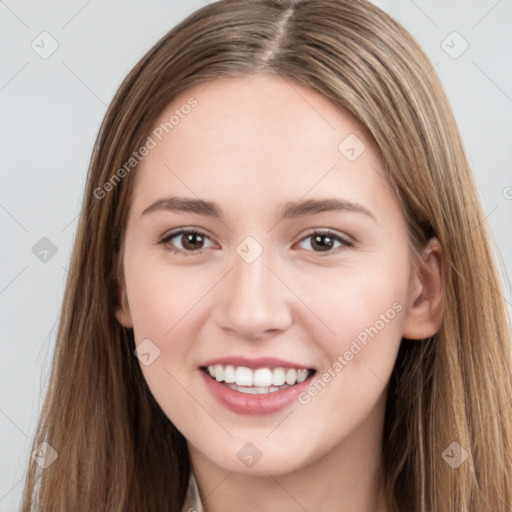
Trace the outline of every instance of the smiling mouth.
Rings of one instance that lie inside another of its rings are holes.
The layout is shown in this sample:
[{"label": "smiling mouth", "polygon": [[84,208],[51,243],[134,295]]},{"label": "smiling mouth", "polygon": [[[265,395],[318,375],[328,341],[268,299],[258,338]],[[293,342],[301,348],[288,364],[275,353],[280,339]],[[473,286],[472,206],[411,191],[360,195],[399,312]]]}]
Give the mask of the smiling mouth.
[{"label": "smiling mouth", "polygon": [[242,393],[251,394],[266,394],[271,393],[289,388],[301,383],[312,376],[317,371],[313,369],[276,367],[277,368],[262,368],[252,369],[244,366],[224,365],[217,364],[201,368],[210,378],[222,384],[231,389]]}]

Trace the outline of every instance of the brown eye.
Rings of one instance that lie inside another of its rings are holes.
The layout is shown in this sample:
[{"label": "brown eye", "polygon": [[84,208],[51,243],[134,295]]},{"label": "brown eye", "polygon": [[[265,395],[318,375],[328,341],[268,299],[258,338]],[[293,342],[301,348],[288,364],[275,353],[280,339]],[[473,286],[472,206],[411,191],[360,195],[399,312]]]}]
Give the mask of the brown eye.
[{"label": "brown eye", "polygon": [[[302,243],[306,240],[311,239],[310,245],[313,249],[313,252],[333,254],[339,252],[336,249],[342,248],[343,246],[352,247],[353,243],[331,230],[324,231],[316,231],[311,233],[300,241]],[[335,244],[340,244],[336,246]]]},{"label": "brown eye", "polygon": [[[203,233],[193,230],[180,230],[182,231],[175,232],[168,235],[161,240],[161,243],[165,245],[172,252],[179,253],[187,256],[201,253],[204,248],[205,241],[210,239]],[[175,239],[178,240],[178,247],[176,247],[176,243],[171,241]]]}]

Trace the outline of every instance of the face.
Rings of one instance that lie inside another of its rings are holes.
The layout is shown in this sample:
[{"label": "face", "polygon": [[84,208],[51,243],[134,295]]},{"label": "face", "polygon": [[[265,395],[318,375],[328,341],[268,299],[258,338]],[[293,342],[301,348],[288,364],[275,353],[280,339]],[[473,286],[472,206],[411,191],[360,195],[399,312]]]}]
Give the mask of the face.
[{"label": "face", "polygon": [[186,438],[193,453],[226,470],[256,474],[285,474],[320,460],[349,443],[356,447],[381,433],[387,385],[412,304],[410,255],[405,221],[395,193],[386,182],[378,152],[358,124],[320,94],[277,77],[256,76],[251,78],[223,79],[193,87],[174,100],[162,114],[150,136],[154,143],[137,170],[122,257],[126,300],[117,313],[118,321],[133,329],[144,376],[160,407]]}]

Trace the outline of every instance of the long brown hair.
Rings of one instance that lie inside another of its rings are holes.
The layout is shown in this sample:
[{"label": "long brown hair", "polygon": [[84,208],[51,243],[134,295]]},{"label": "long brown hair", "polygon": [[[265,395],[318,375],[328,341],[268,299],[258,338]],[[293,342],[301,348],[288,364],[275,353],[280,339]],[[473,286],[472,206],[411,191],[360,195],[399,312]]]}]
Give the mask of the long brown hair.
[{"label": "long brown hair", "polygon": [[[94,147],[62,309],[49,387],[33,444],[34,450],[46,441],[59,455],[46,469],[30,458],[23,498],[22,511],[179,511],[183,504],[191,465],[186,442],[152,397],[134,354],[133,331],[118,324],[113,313],[119,301],[119,261],[136,166],[113,184],[112,177],[144,143],[159,115],[175,96],[193,85],[220,77],[241,77],[257,73],[274,74],[319,91],[364,126],[379,148],[390,181],[399,197],[409,229],[411,245],[418,250],[436,235],[444,251],[445,313],[440,331],[430,339],[414,342],[403,339],[388,390],[383,452],[387,490],[397,510],[425,512],[510,512],[512,505],[512,451],[510,326],[480,204],[456,122],[434,67],[412,36],[391,17],[367,1],[341,0],[221,0],[194,12],[162,38],[129,73],[109,107]],[[469,457],[457,467],[448,463],[450,455],[463,449]]]}]

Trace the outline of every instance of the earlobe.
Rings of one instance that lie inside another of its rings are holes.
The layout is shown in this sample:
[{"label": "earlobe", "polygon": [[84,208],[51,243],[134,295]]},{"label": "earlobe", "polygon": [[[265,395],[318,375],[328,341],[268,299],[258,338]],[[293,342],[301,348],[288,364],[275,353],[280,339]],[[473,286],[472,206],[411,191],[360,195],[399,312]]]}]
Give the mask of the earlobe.
[{"label": "earlobe", "polygon": [[438,332],[442,323],[444,308],[444,292],[443,257],[441,245],[436,238],[432,238],[422,253],[417,264],[411,285],[408,306],[402,330],[402,336],[407,339],[418,340],[429,338]]}]

